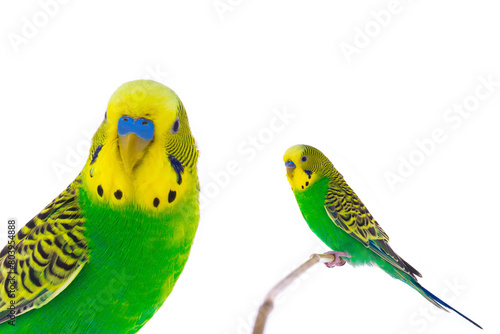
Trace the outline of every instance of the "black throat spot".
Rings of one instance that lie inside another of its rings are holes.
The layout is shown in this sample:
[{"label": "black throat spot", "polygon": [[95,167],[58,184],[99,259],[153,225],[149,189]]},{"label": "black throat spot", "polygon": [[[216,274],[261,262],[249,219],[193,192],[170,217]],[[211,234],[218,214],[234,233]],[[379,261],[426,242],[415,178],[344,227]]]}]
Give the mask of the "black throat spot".
[{"label": "black throat spot", "polygon": [[175,200],[176,196],[176,191],[174,191],[170,190],[168,196],[168,202],[171,203]]}]

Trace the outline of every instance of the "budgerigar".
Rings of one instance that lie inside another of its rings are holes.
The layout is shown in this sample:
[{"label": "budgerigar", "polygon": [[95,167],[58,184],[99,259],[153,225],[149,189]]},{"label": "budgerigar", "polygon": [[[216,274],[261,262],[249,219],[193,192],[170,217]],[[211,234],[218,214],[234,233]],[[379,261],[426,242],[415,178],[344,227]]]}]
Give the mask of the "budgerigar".
[{"label": "budgerigar", "polygon": [[23,227],[0,253],[0,333],[135,333],[151,318],[168,297],[185,265],[199,221],[199,186],[196,167],[198,152],[182,102],[172,90],[154,81],[139,80],[123,84],[111,97],[102,123],[93,138],[89,157],[81,173],[61,194]]},{"label": "budgerigar", "polygon": [[437,307],[445,310],[451,309],[478,327],[480,326],[453,308],[419,284],[416,277],[421,277],[420,273],[395,253],[389,245],[389,237],[370,214],[364,205],[326,156],[317,149],[306,145],[297,145],[289,148],[284,155],[284,160],[287,172],[287,178],[291,186],[300,209],[311,230],[333,251],[328,253],[335,255],[335,261],[327,265],[330,267],[343,265],[347,262],[353,265],[376,265],[393,277],[406,283]]}]

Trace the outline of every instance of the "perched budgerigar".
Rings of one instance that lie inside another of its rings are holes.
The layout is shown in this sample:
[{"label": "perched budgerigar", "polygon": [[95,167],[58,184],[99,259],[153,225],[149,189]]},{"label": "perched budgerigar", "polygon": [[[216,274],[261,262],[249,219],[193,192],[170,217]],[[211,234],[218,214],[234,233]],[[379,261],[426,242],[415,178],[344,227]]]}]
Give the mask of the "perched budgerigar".
[{"label": "perched budgerigar", "polygon": [[94,135],[88,160],[78,177],[53,201],[23,227],[0,253],[0,333],[83,333],[135,333],[152,317],[170,294],[187,260],[199,220],[199,186],[196,168],[198,153],[183,104],[174,92],[165,86],[154,81],[140,80],[123,84],[111,97],[102,124]]},{"label": "perched budgerigar", "polygon": [[419,284],[416,277],[421,277],[420,273],[395,253],[389,245],[389,237],[375,220],[361,201],[326,156],[316,148],[305,145],[297,145],[289,148],[284,155],[284,160],[287,172],[287,178],[291,186],[301,211],[311,230],[328,246],[333,250],[330,254],[334,254],[336,258],[333,263],[328,264],[329,267],[340,266],[347,262],[353,265],[376,265],[393,277],[406,283],[437,307],[445,310],[451,309],[481,329],[480,326],[453,308]]}]

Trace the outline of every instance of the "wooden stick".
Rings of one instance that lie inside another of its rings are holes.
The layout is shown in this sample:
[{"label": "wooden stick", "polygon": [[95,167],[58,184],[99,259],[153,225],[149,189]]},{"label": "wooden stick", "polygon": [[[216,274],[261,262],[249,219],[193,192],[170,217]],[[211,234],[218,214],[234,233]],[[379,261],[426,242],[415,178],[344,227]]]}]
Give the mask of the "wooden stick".
[{"label": "wooden stick", "polygon": [[287,276],[272,288],[267,295],[263,303],[260,307],[254,327],[253,334],[263,334],[267,319],[274,307],[274,302],[277,296],[281,293],[294,281],[307,270],[318,263],[326,263],[335,261],[335,256],[328,254],[313,254],[309,260],[308,260]]}]

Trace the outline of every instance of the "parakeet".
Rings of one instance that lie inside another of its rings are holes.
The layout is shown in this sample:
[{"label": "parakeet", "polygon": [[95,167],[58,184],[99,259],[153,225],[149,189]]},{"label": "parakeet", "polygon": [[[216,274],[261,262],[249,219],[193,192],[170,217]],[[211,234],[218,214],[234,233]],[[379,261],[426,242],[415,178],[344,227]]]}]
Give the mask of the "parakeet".
[{"label": "parakeet", "polygon": [[478,324],[453,308],[419,284],[416,277],[422,277],[420,273],[393,251],[389,244],[389,238],[342,176],[335,168],[328,158],[316,148],[306,145],[296,145],[291,147],[285,152],[284,157],[288,180],[303,216],[312,231],[329,247],[333,250],[330,254],[336,255],[335,261],[327,266],[341,266],[347,262],[354,266],[361,265],[376,265],[393,277],[404,282],[413,288],[434,305],[444,310],[451,309],[481,329]]},{"label": "parakeet", "polygon": [[102,123],[93,137],[88,159],[82,171],[66,189],[18,232],[0,253],[0,333],[135,333],[152,317],[169,295],[186,263],[199,221],[199,184],[197,174],[198,150],[190,129],[186,112],[180,99],[172,90],[155,81],[139,80],[122,84],[111,97]]}]

